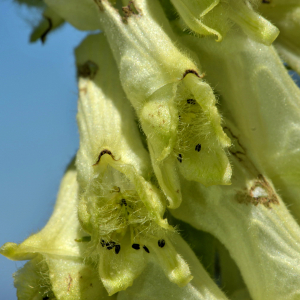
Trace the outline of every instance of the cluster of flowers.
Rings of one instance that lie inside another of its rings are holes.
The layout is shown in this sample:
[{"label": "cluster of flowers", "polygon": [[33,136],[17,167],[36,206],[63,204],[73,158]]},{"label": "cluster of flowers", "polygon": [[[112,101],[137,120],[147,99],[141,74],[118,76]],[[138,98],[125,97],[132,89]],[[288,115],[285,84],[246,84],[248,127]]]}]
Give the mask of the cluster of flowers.
[{"label": "cluster of flowers", "polygon": [[[300,219],[300,91],[289,75],[287,69],[279,58],[279,53],[290,68],[300,72],[300,2],[295,0],[67,0],[45,0],[44,18],[33,32],[31,39],[45,41],[46,35],[67,21],[80,30],[102,30],[88,36],[75,51],[76,57],[79,94],[77,118],[80,136],[80,145],[76,158],[70,165],[63,179],[54,212],[45,228],[19,244],[7,243],[0,249],[0,253],[14,260],[31,260],[14,275],[18,298],[23,300],[68,299],[186,299],[287,300],[300,299],[300,228],[295,220]],[[179,223],[186,229],[185,236],[196,252],[207,247],[207,255],[196,255],[174,226]],[[214,273],[222,278],[223,292],[211,278],[209,271],[215,264],[221,268]],[[211,234],[204,236],[200,229]],[[199,256],[206,268],[200,263]]]}]

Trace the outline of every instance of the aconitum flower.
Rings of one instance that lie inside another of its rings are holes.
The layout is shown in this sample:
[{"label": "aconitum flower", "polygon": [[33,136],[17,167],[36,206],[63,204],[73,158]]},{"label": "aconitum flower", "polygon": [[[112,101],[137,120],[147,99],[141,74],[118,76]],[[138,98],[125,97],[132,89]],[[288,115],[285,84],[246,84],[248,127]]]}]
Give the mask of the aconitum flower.
[{"label": "aconitum flower", "polygon": [[100,29],[103,33],[89,34],[75,51],[79,94],[77,119],[80,137],[79,149],[75,160],[65,174],[54,212],[46,227],[20,244],[6,243],[0,250],[2,254],[13,260],[31,260],[13,276],[19,299],[177,299],[293,300],[300,299],[300,230],[299,225],[300,157],[300,91],[288,74],[283,62],[272,44],[279,34],[276,47],[289,66],[299,72],[298,38],[300,37],[297,1],[284,1],[160,0],[111,1],[107,0],[45,0],[47,7],[44,12],[45,19],[34,30],[31,39],[45,41],[47,34],[67,21],[82,31]]}]

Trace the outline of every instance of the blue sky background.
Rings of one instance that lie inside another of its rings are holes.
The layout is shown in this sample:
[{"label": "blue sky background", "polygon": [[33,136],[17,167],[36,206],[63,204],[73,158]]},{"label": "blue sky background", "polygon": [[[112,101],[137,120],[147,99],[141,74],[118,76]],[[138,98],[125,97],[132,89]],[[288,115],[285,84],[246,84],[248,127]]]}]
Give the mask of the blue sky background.
[{"label": "blue sky background", "polygon": [[[40,41],[33,44],[28,43],[31,30],[30,20],[34,19],[34,13],[28,14],[27,10],[18,6],[7,0],[1,0],[0,5],[0,131],[0,158],[1,162],[0,181],[0,246],[9,241],[19,243],[31,234],[41,229],[46,223],[52,212],[61,178],[67,165],[75,154],[78,147],[78,134],[76,124],[77,91],[73,51],[87,33],[77,31],[68,25],[49,36],[44,46]],[[13,283],[12,274],[24,263],[11,261],[0,255],[0,284],[1,298],[6,300],[17,299]]]}]

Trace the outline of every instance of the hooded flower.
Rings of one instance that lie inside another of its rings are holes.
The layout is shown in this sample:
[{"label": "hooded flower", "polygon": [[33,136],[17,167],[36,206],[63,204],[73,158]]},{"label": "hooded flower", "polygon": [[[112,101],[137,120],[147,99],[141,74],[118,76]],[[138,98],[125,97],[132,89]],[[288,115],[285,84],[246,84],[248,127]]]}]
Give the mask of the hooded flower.
[{"label": "hooded flower", "polygon": [[85,244],[76,242],[75,239],[82,239],[86,234],[82,229],[78,221],[76,212],[77,202],[77,193],[78,187],[76,179],[76,172],[73,165],[71,165],[63,178],[54,211],[47,225],[39,232],[34,234],[18,245],[14,243],[7,243],[0,248],[0,253],[13,260],[29,260],[22,269],[18,270],[14,275],[18,299],[23,300],[62,299],[66,300],[81,299],[107,299],[108,295],[97,275],[97,273],[92,264],[85,260],[82,254],[85,250]]},{"label": "hooded flower", "polygon": [[216,107],[216,99],[210,86],[201,79],[202,74],[198,66],[182,51],[178,50],[174,43],[175,37],[157,0],[149,1],[141,0],[129,3],[123,10],[125,16],[122,20],[120,15],[108,1],[104,0],[99,3],[99,16],[119,69],[121,82],[126,94],[136,111],[143,130],[146,134],[153,167],[159,183],[168,198],[170,207],[178,207],[181,201],[180,188],[176,168],[188,179],[201,182],[205,185],[230,184],[231,168],[224,149],[230,145],[230,141],[223,131],[221,125],[221,118]]},{"label": "hooded flower", "polygon": [[[172,295],[174,300],[182,300],[185,295],[190,295],[189,299],[202,300],[227,300],[226,296],[221,292],[202,266],[189,247],[179,235],[173,235],[172,240],[178,252],[178,259],[182,260],[181,256],[186,258],[192,269],[194,277],[185,287],[178,287],[166,277],[162,267],[172,262],[170,247],[174,247],[166,242],[163,248],[154,245],[167,256],[162,258],[167,262],[162,262],[157,256],[165,255],[160,253],[156,256],[154,247],[152,252],[146,253],[144,249],[132,249],[135,255],[134,259],[139,258],[137,252],[144,252],[148,257],[149,263],[143,271],[141,275],[128,290],[109,296],[100,279],[98,269],[102,266],[94,262],[92,258],[86,256],[90,251],[90,243],[91,237],[82,229],[77,217],[78,197],[78,185],[76,179],[77,173],[72,163],[62,181],[53,214],[45,227],[39,232],[34,234],[18,245],[14,243],[6,243],[0,249],[1,254],[13,260],[30,260],[14,274],[14,283],[17,290],[17,297],[21,300],[56,300],[93,299],[113,300],[132,299],[132,294],[138,299],[147,299],[151,295],[156,299],[163,299],[168,295]],[[101,261],[109,268],[109,262],[118,262],[104,254],[104,257],[111,261]],[[116,256],[116,246],[110,252],[112,256]],[[162,289],[156,289],[160,284]],[[174,271],[173,276],[179,275]],[[124,254],[122,259],[127,260]],[[116,268],[121,267],[116,264]]]},{"label": "hooded flower", "polygon": [[226,247],[237,264],[253,299],[295,299],[299,298],[300,256],[299,240],[300,232],[299,227],[289,212],[275,189],[277,189],[287,203],[294,203],[290,207],[295,215],[299,216],[299,133],[299,111],[300,97],[299,90],[290,77],[273,48],[259,44],[236,29],[220,43],[209,40],[205,41],[190,37],[184,37],[184,42],[197,52],[211,84],[217,86],[220,97],[220,107],[226,121],[226,130],[234,145],[230,149],[233,168],[232,187],[213,187],[205,188],[201,185],[182,179],[183,196],[187,203],[173,212],[176,217],[189,223],[196,228],[208,231],[219,239]]},{"label": "hooded flower", "polygon": [[[115,0],[45,0],[49,7],[44,13],[45,19],[34,31],[32,39],[45,39],[47,33],[61,25],[65,19],[81,30],[102,29],[106,34],[89,35],[76,50],[79,90],[78,113],[77,117],[80,136],[80,146],[76,159],[76,170],[72,163],[63,179],[54,212],[46,227],[20,244],[8,243],[1,247],[0,253],[13,260],[31,260],[14,275],[19,300],[90,299],[147,300],[151,299],[226,300],[221,288],[234,300],[299,300],[300,256],[300,228],[285,204],[289,204],[294,216],[300,217],[299,186],[299,119],[300,94],[271,44],[278,34],[278,29],[257,13],[257,9],[283,31],[276,45],[288,64],[297,70],[298,58],[297,45],[298,1],[266,0]],[[178,228],[195,253],[170,224]],[[170,11],[173,4],[179,16],[178,21]],[[181,30],[187,27],[198,35]],[[214,278],[220,288],[213,282],[208,273]],[[218,102],[211,87],[216,90]],[[165,209],[169,205],[171,215]]]},{"label": "hooded flower", "polygon": [[134,113],[123,92],[117,76],[117,69],[103,34],[88,36],[76,51],[79,80],[79,100],[77,117],[80,135],[80,146],[76,161],[78,169],[78,180],[80,188],[78,213],[79,219],[85,231],[90,234],[89,249],[86,255],[98,263],[100,277],[109,294],[111,295],[132,285],[134,279],[140,275],[150,259],[157,260],[162,269],[170,280],[180,286],[186,285],[192,278],[189,268],[183,259],[177,252],[172,244],[172,234],[174,230],[162,217],[165,210],[165,200],[152,181],[153,177],[149,155],[143,146],[140,134],[134,120]]},{"label": "hooded flower", "polygon": [[275,40],[279,33],[279,30],[267,20],[265,19],[252,9],[252,2],[257,2],[259,1],[239,0],[176,0],[170,0],[176,8],[179,14],[189,28],[198,34],[206,36],[211,35],[216,36],[217,41],[221,41],[230,28],[232,21],[241,27],[243,31],[253,39],[263,44],[270,45]]},{"label": "hooded flower", "polygon": [[256,43],[242,33],[235,30],[221,43],[214,43],[210,40],[204,41],[190,37],[184,39],[185,43],[190,43],[191,48],[197,52],[207,74],[207,79],[217,89],[220,96],[220,105],[226,124],[226,130],[231,132],[234,137],[242,146],[241,152],[246,154],[260,172],[272,180],[275,187],[280,193],[283,199],[289,206],[296,219],[300,220],[300,203],[299,198],[300,188],[299,184],[300,180],[300,152],[299,148],[300,140],[300,93],[299,89],[290,77],[273,47],[269,47]]}]

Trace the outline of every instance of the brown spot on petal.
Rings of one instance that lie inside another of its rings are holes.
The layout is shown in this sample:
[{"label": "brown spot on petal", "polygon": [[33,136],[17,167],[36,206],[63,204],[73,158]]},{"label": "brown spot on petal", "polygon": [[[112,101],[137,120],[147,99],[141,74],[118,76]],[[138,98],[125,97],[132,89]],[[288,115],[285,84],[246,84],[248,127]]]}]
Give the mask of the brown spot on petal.
[{"label": "brown spot on petal", "polygon": [[246,189],[237,193],[237,199],[239,203],[250,204],[254,204],[252,205],[256,206],[259,204],[261,204],[268,208],[271,208],[271,204],[278,205],[279,203],[277,196],[273,188],[272,187],[264,177],[260,174],[256,180],[255,180],[250,188],[251,189]]},{"label": "brown spot on petal", "polygon": [[67,279],[68,283],[68,291],[70,291],[71,285],[73,280],[70,274],[69,275]]},{"label": "brown spot on petal", "polygon": [[87,88],[81,88],[80,87],[79,92],[82,93],[86,94],[87,92]]},{"label": "brown spot on petal", "polygon": [[122,19],[125,24],[128,22],[128,18],[132,16],[133,15],[140,15],[140,11],[135,5],[134,1],[132,0],[130,1],[129,1],[127,6],[122,7],[122,11],[123,15],[124,15]]}]

